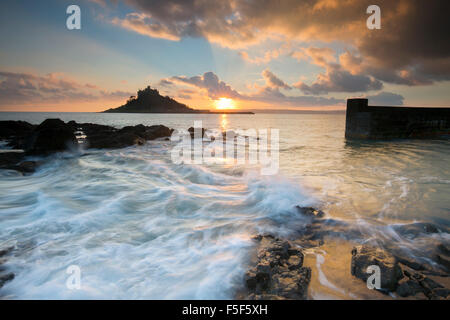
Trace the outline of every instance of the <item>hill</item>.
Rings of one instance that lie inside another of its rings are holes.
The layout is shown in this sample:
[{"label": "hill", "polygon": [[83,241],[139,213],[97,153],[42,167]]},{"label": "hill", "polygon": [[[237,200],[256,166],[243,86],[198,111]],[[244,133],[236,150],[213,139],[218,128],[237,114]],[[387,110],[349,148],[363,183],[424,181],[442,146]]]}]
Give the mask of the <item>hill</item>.
[{"label": "hill", "polygon": [[167,96],[160,96],[159,91],[149,86],[143,90],[139,90],[136,97],[132,95],[125,104],[119,107],[109,109],[102,112],[111,113],[198,113],[203,111],[196,110],[188,107],[187,105],[180,103],[173,99]]}]

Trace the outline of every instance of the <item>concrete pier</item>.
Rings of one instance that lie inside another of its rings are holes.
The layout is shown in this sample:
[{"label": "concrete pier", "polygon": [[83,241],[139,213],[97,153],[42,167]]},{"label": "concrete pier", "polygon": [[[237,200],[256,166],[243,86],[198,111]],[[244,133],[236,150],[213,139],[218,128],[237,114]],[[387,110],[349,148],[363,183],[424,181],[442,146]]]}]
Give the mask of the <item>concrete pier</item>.
[{"label": "concrete pier", "polygon": [[434,138],[450,138],[450,108],[426,108],[404,107],[368,106],[368,99],[347,99],[346,122],[346,128],[345,137],[348,139],[384,139],[407,138],[417,138],[421,139]]}]

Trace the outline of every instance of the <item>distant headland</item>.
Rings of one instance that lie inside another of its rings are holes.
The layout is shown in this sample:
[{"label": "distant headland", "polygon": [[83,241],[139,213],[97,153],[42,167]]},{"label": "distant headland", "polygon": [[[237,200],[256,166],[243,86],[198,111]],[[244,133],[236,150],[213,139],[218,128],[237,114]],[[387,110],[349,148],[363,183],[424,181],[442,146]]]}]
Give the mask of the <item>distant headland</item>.
[{"label": "distant headland", "polygon": [[148,86],[147,88],[138,91],[136,96],[131,96],[125,104],[119,107],[109,109],[102,112],[107,113],[186,113],[209,114],[255,114],[252,112],[227,111],[225,110],[220,111],[198,110],[191,108],[184,104],[180,103],[172,98],[160,95],[159,91]]}]

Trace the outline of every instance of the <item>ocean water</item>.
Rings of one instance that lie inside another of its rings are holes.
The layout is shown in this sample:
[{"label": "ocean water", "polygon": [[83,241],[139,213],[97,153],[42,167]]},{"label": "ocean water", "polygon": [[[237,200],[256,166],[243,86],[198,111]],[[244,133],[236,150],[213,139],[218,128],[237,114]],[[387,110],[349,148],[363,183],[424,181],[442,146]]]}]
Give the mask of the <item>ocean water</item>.
[{"label": "ocean water", "polygon": [[[0,290],[0,296],[16,299],[38,298],[71,299],[232,299],[242,286],[243,278],[253,246],[252,235],[268,232],[285,237],[292,236],[307,223],[294,209],[295,205],[319,207],[326,212],[327,218],[343,221],[362,232],[364,238],[352,239],[343,235],[346,241],[363,242],[376,238],[402,247],[415,259],[426,258],[430,243],[450,241],[448,233],[443,232],[418,239],[409,239],[395,233],[393,226],[417,222],[431,222],[444,230],[450,226],[450,140],[408,140],[365,142],[349,142],[344,139],[345,114],[175,115],[149,114],[45,113],[0,113],[0,120],[23,120],[37,124],[47,118],[59,118],[65,121],[90,122],[115,126],[163,124],[172,128],[188,128],[201,119],[204,127],[224,130],[276,128],[280,130],[279,174],[264,177],[254,165],[233,165],[228,161],[213,165],[191,164],[173,164],[170,153],[174,143],[170,141],[151,141],[144,145],[114,150],[85,150],[55,154],[45,158],[36,173],[25,177],[13,171],[0,170],[0,247],[16,246],[16,252],[4,265],[17,276]],[[323,273],[327,264],[335,261],[315,252],[316,270],[320,277],[311,289],[311,298],[358,298],[349,284],[341,284],[339,272]],[[66,285],[67,268],[73,264],[81,269],[81,290],[69,290]],[[328,256],[341,251],[329,249]]]}]

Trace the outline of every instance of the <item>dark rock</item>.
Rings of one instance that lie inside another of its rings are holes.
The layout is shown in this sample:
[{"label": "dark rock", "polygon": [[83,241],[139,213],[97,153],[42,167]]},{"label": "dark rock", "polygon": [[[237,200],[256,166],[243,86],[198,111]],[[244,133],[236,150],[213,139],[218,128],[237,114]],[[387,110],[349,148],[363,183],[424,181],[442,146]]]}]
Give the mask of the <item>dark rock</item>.
[{"label": "dark rock", "polygon": [[86,141],[87,147],[100,149],[107,148],[122,148],[134,145],[144,145],[146,140],[152,140],[164,137],[167,137],[171,135],[173,130],[162,125],[156,125],[148,127],[141,124],[134,126],[126,126],[119,130],[109,126],[87,123],[78,123],[70,121],[69,123],[73,130],[78,130],[83,132],[87,136]]},{"label": "dark rock", "polygon": [[311,276],[310,268],[302,267],[304,258],[300,249],[293,247],[289,241],[276,238],[270,235],[260,236],[253,238],[260,243],[257,252],[257,260],[255,266],[249,269],[245,275],[245,281],[249,299],[306,299],[307,295],[307,290]]},{"label": "dark rock", "polygon": [[15,276],[14,273],[8,273],[6,274],[1,274],[0,277],[0,288],[2,288],[6,282],[13,280]]},{"label": "dark rock", "polygon": [[14,247],[9,247],[1,249],[0,250],[0,257],[3,257],[7,255],[13,251],[14,249]]},{"label": "dark rock", "polygon": [[448,259],[447,259],[441,255],[436,255],[436,262],[437,262],[441,265],[448,271],[450,271],[450,260]]},{"label": "dark rock", "polygon": [[414,238],[422,234],[432,234],[437,233],[439,232],[438,228],[434,225],[430,223],[420,222],[416,223],[415,223],[400,225],[393,226],[393,229],[399,234],[406,237],[413,238]]},{"label": "dark rock", "polygon": [[438,250],[445,255],[450,256],[450,249],[447,245],[440,243],[437,247]]},{"label": "dark rock", "polygon": [[171,129],[163,125],[152,125],[154,126],[147,127],[145,133],[144,137],[148,140],[152,140],[165,137],[170,137],[173,131],[173,129]]},{"label": "dark rock", "polygon": [[141,145],[145,144],[145,140],[141,137],[132,132],[128,131],[129,132],[125,131],[121,132],[113,132],[104,134],[98,133],[94,135],[87,135],[88,146],[91,148],[96,148],[100,149],[105,148],[122,148],[134,145]]},{"label": "dark rock", "polygon": [[63,151],[77,145],[77,140],[70,125],[66,124],[61,119],[47,119],[34,129],[30,136],[28,137],[25,145],[25,149],[28,154],[46,154],[54,152]]},{"label": "dark rock", "polygon": [[395,291],[398,281],[404,276],[395,256],[384,250],[383,249],[366,245],[361,245],[353,248],[352,252],[351,269],[351,274],[360,279],[366,282],[370,274],[366,272],[368,267],[372,265],[376,265],[380,268],[381,274],[381,289],[391,291]]},{"label": "dark rock", "polygon": [[402,297],[405,297],[414,296],[419,293],[424,291],[421,285],[416,281],[415,281],[408,279],[402,279],[399,283],[399,284],[396,290],[396,293]]},{"label": "dark rock", "polygon": [[22,152],[6,152],[4,153],[0,153],[0,169],[15,170],[20,172],[24,174],[29,174],[35,172],[36,168],[39,164],[35,161],[22,161],[26,155]]},{"label": "dark rock", "polygon": [[28,135],[33,131],[34,127],[33,125],[27,122],[23,121],[0,121],[0,139],[9,139],[15,137],[24,137]]},{"label": "dark rock", "polygon": [[[195,131],[194,127],[190,127],[188,130],[188,131],[190,134],[192,139],[194,139]],[[201,137],[203,138],[205,134],[206,131],[208,131],[204,128],[200,128],[202,129]]]},{"label": "dark rock", "polygon": [[446,288],[437,288],[432,291],[432,292],[434,296],[442,297],[443,298],[447,298],[450,294],[450,290]]},{"label": "dark rock", "polygon": [[8,167],[13,166],[22,161],[25,156],[26,155],[22,152],[4,152],[0,153],[0,168],[4,168]]},{"label": "dark rock", "polygon": [[315,208],[311,207],[306,207],[296,206],[297,211],[301,214],[308,217],[321,218],[325,216],[324,212]]}]

